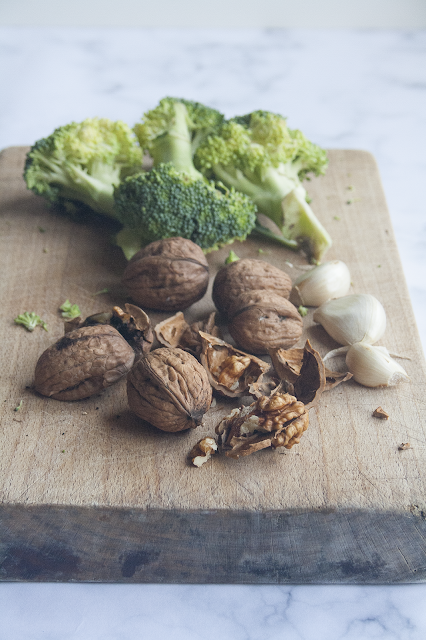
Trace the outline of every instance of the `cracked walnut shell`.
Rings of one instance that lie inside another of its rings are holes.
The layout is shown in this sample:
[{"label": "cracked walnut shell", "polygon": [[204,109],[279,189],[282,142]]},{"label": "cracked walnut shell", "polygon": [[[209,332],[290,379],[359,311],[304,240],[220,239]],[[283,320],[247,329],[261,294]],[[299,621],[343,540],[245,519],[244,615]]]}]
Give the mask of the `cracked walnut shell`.
[{"label": "cracked walnut shell", "polygon": [[290,278],[285,272],[274,266],[264,261],[250,258],[244,258],[231,263],[221,268],[214,279],[212,294],[213,301],[217,309],[226,316],[234,302],[242,293],[255,290],[267,290],[272,292],[285,298],[289,297],[292,287],[292,283]]},{"label": "cracked walnut shell", "polygon": [[178,348],[159,348],[142,357],[134,366],[127,379],[127,392],[130,409],[141,418],[156,427],[164,431],[175,432],[197,427],[210,406],[212,398],[212,390],[206,372],[200,363],[190,354]]},{"label": "cracked walnut shell", "polygon": [[68,333],[45,351],[40,357],[36,365],[35,374],[35,390],[41,394],[58,400],[69,401],[83,399],[100,392],[120,379],[128,373],[133,364],[135,355],[133,350],[116,329],[108,325],[99,325],[80,328]]},{"label": "cracked walnut shell", "polygon": [[263,395],[250,405],[234,409],[216,428],[216,432],[220,437],[220,444],[228,457],[236,458],[249,455],[259,450],[270,447],[274,448],[283,447],[290,449],[293,445],[298,443],[309,424],[309,415],[303,403],[289,394],[282,394],[278,392],[268,397]]},{"label": "cracked walnut shell", "polygon": [[224,396],[235,397],[246,395],[260,388],[263,376],[270,368],[269,364],[252,355],[236,349],[221,339],[200,331],[199,335],[202,342],[202,350],[200,356],[200,360],[207,372],[212,387]]},{"label": "cracked walnut shell", "polygon": [[289,349],[300,339],[303,329],[303,321],[298,311],[291,302],[274,292],[258,290],[242,293],[229,308],[229,315],[228,329],[230,334],[240,348],[254,354],[267,354],[270,349],[279,348]]},{"label": "cracked walnut shell", "polygon": [[140,306],[161,311],[180,310],[186,308],[203,297],[207,289],[209,281],[209,269],[207,261],[201,248],[190,240],[178,237],[155,241],[151,243],[136,253],[129,262],[124,272],[123,283],[133,300]]}]

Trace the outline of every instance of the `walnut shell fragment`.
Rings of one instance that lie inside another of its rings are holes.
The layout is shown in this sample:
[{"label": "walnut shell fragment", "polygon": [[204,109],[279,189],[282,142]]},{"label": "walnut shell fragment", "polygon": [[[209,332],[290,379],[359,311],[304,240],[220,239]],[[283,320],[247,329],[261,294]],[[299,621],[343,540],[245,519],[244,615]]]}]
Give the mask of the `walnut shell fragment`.
[{"label": "walnut shell fragment", "polygon": [[202,343],[202,350],[199,358],[206,371],[211,385],[224,396],[235,397],[252,394],[259,388],[265,373],[270,369],[270,365],[256,357],[234,348],[229,344],[219,338],[200,331],[199,333]]},{"label": "walnut shell fragment", "polygon": [[304,348],[282,349],[271,349],[269,352],[275,371],[282,382],[286,391],[294,395],[308,407],[312,406],[317,403],[323,391],[330,390],[342,382],[349,380],[352,376],[350,372],[341,373],[332,371],[326,368],[320,355],[307,340]]},{"label": "walnut shell fragment", "polygon": [[149,352],[152,346],[154,336],[149,316],[140,308],[135,305],[125,303],[125,312],[119,306],[114,306],[110,312],[100,312],[87,317],[84,321],[79,317],[65,323],[64,328],[66,334],[75,329],[89,326],[106,325],[110,325],[114,327],[130,345],[137,354],[145,353]]},{"label": "walnut shell fragment", "polygon": [[319,353],[313,349],[308,339],[303,349],[298,349],[286,350],[282,349],[270,350],[270,355],[276,372],[284,384],[286,391],[292,394],[307,407],[313,406],[319,399],[325,388],[326,380],[324,363]]},{"label": "walnut shell fragment", "polygon": [[186,308],[203,297],[207,289],[209,281],[209,267],[202,249],[190,240],[178,237],[153,242],[140,250],[132,257],[125,269],[122,282],[135,302],[144,307],[162,311],[174,311]]},{"label": "walnut shell fragment", "polygon": [[127,392],[130,409],[138,416],[163,431],[176,432],[197,427],[210,406],[212,397],[212,390],[205,370],[199,362],[190,354],[178,348],[159,348],[142,357],[134,366],[127,379]]},{"label": "walnut shell fragment", "polygon": [[384,409],[380,406],[374,410],[372,416],[383,420],[387,420],[389,419],[389,415],[386,411],[382,410]]},{"label": "walnut shell fragment", "polygon": [[244,258],[226,265],[220,269],[215,278],[213,285],[212,295],[214,304],[219,311],[226,316],[234,302],[242,293],[255,290],[267,290],[272,292],[285,298],[289,297],[292,287],[292,283],[290,277],[282,270],[264,261],[250,258]]},{"label": "walnut shell fragment", "polygon": [[269,349],[278,348],[287,349],[295,345],[302,335],[303,327],[303,321],[295,306],[286,299],[274,292],[257,290],[249,292],[242,293],[229,308],[228,314],[229,318],[228,329],[230,334],[240,348],[254,354],[267,354]]},{"label": "walnut shell fragment", "polygon": [[190,325],[186,322],[182,312],[178,312],[173,316],[161,322],[154,327],[155,334],[159,342],[165,346],[174,348],[178,347],[197,356],[201,353],[202,347],[202,341],[199,332],[202,331],[216,337],[220,335],[219,329],[215,324],[215,319],[216,313],[212,312],[207,318],[195,322]]},{"label": "walnut shell fragment", "polygon": [[289,394],[282,394],[277,392],[270,396],[262,396],[250,405],[235,409],[216,427],[216,433],[220,436],[220,446],[228,457],[235,458],[249,455],[259,450],[270,447],[274,448],[283,447],[289,449],[299,442],[309,423],[309,415],[303,403]]},{"label": "walnut shell fragment", "polygon": [[189,458],[194,466],[199,467],[209,460],[212,455],[218,450],[218,446],[214,438],[210,437],[205,437],[198,442],[191,450],[189,454]]},{"label": "walnut shell fragment", "polygon": [[105,388],[116,382],[128,373],[134,362],[135,352],[113,326],[101,326],[83,327],[68,333],[45,351],[38,360],[35,371],[35,390],[41,394],[59,400],[68,401],[79,400],[100,392]]}]

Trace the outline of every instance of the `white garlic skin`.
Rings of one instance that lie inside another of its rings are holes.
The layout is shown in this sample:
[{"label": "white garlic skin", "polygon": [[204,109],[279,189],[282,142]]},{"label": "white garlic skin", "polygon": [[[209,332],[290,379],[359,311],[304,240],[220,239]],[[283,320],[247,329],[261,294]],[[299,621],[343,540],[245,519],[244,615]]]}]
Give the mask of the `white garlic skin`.
[{"label": "white garlic skin", "polygon": [[367,387],[388,387],[393,386],[401,382],[409,382],[409,377],[405,370],[394,360],[390,356],[386,348],[363,343],[356,343],[350,347],[346,355],[346,364],[349,370],[353,375],[354,380],[360,384]]},{"label": "white garlic skin", "polygon": [[353,294],[338,299],[327,301],[314,311],[313,320],[322,325],[326,332],[337,342],[342,345],[350,345],[360,342],[374,345],[383,335],[386,328],[386,314],[382,305],[375,297],[369,294]]},{"label": "white garlic skin", "polygon": [[295,300],[294,304],[317,307],[329,300],[335,298],[339,298],[347,294],[351,285],[351,278],[349,270],[346,264],[339,260],[335,260],[322,263],[300,276],[294,283],[293,288],[292,296]]}]

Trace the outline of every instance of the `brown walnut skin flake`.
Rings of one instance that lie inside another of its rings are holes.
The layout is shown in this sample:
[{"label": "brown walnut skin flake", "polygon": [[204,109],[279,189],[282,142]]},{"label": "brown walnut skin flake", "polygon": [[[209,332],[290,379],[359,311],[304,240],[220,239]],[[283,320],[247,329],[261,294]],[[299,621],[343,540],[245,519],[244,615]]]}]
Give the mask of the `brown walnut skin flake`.
[{"label": "brown walnut skin flake", "polygon": [[178,347],[198,357],[202,349],[202,341],[200,335],[200,331],[210,334],[216,337],[220,336],[219,328],[215,324],[215,319],[216,313],[212,312],[207,318],[194,322],[190,325],[186,322],[182,312],[178,312],[173,316],[157,324],[154,329],[157,339],[163,346],[175,348]]},{"label": "brown walnut skin flake", "polygon": [[389,418],[389,414],[385,411],[383,410],[381,406],[379,406],[374,410],[372,416],[384,420],[388,420]]},{"label": "brown walnut skin flake", "polygon": [[169,432],[176,432],[188,429],[193,429],[200,425],[202,418],[209,408],[212,400],[212,390],[206,372],[200,363],[190,354],[178,348],[159,348],[142,357],[134,366],[127,379],[127,392],[130,409],[139,417],[161,430]]},{"label": "brown walnut skin flake", "polygon": [[58,400],[69,401],[79,400],[100,392],[125,376],[130,370],[134,362],[135,354],[132,348],[112,326],[106,325],[80,328],[68,333],[45,351],[38,360],[35,371],[35,390],[42,395]]},{"label": "brown walnut skin flake", "polygon": [[289,449],[299,442],[309,423],[309,415],[303,403],[289,394],[282,394],[277,392],[268,397],[262,396],[250,405],[235,409],[215,428],[219,438],[219,443],[226,456],[233,458],[249,455],[259,450],[270,447],[274,448],[283,447]]},{"label": "brown walnut skin flake", "polygon": [[161,311],[175,311],[185,309],[203,297],[207,289],[209,281],[209,269],[207,261],[201,248],[190,240],[177,237],[154,242],[141,249],[130,260],[124,272],[122,281],[132,299],[140,306]]},{"label": "brown walnut skin flake", "polygon": [[260,387],[264,375],[270,368],[269,364],[252,355],[239,350],[219,338],[200,331],[199,333],[202,343],[202,350],[199,359],[206,370],[211,386],[222,395],[230,397],[238,397],[255,393]]},{"label": "brown walnut skin flake", "polygon": [[228,329],[230,334],[240,348],[252,354],[267,354],[270,349],[279,348],[289,348],[295,345],[301,337],[303,329],[303,321],[296,308],[286,299],[272,291],[253,291],[243,293],[237,298],[229,309]]},{"label": "brown walnut skin flake", "polygon": [[259,290],[267,290],[272,292],[285,298],[289,297],[292,287],[292,283],[290,278],[285,272],[274,266],[261,260],[249,258],[244,258],[229,264],[221,268],[214,279],[212,294],[213,301],[217,309],[226,317],[230,307],[241,294],[248,291]]}]

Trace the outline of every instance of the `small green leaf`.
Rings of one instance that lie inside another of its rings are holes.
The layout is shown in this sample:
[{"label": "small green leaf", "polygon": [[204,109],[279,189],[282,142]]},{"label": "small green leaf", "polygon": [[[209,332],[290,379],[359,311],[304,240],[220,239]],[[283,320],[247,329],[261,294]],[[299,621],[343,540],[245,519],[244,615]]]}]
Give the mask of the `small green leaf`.
[{"label": "small green leaf", "polygon": [[104,289],[98,291],[92,294],[92,296],[97,296],[103,294],[109,293],[109,289],[108,288],[104,288]]},{"label": "small green leaf", "polygon": [[308,311],[308,310],[305,306],[301,305],[298,307],[298,311],[301,316],[304,317],[307,315]]},{"label": "small green leaf", "polygon": [[15,323],[23,326],[29,331],[33,331],[37,326],[41,326],[44,330],[48,331],[46,323],[34,312],[25,312],[17,316],[14,320]]},{"label": "small green leaf", "polygon": [[22,408],[23,404],[23,400],[21,399],[19,403],[14,409],[15,412],[17,412]]},{"label": "small green leaf", "polygon": [[61,316],[68,319],[72,319],[77,317],[81,315],[80,309],[79,308],[77,304],[71,304],[69,300],[67,299],[59,308],[62,312]]}]

